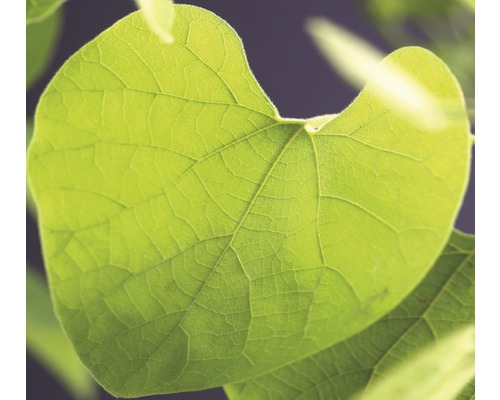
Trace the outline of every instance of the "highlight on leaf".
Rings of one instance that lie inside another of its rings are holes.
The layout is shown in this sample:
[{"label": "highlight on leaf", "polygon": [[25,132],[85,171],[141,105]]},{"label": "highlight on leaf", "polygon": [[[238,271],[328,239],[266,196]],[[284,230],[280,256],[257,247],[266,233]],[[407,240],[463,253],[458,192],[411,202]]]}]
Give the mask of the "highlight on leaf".
[{"label": "highlight on leaf", "polygon": [[136,0],[137,5],[142,11],[152,30],[166,43],[170,44],[174,42],[174,38],[172,34],[172,29],[175,17],[175,8],[173,0]]},{"label": "highlight on leaf", "polygon": [[411,118],[413,122],[418,124],[428,129],[440,129],[447,121],[445,112],[456,109],[457,103],[447,104],[446,99],[442,99],[438,102],[433,94],[428,92],[416,79],[392,63],[381,63],[384,54],[367,42],[338,25],[323,18],[310,18],[306,24],[306,30],[309,34],[320,51],[330,64],[344,79],[355,87],[361,89],[369,80],[373,86],[373,94],[390,107],[395,109]]}]

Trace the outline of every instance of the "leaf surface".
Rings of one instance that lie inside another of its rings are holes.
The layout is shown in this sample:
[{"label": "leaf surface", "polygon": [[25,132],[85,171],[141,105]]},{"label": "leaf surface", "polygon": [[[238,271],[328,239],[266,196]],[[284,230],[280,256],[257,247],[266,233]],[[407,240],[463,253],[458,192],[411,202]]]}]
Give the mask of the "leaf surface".
[{"label": "leaf surface", "polygon": [[32,268],[28,266],[26,276],[26,338],[27,348],[33,356],[53,374],[70,392],[77,399],[90,399],[96,397],[96,387],[94,381],[78,358],[71,344],[63,332],[54,314],[48,289],[42,277]]},{"label": "leaf surface", "polygon": [[[406,118],[402,118],[374,97],[369,85],[348,108],[325,125],[281,118],[250,72],[239,37],[226,23],[208,11],[190,6],[176,6],[173,45],[161,42],[138,12],[126,17],[71,57],[48,86],[37,109],[34,138],[29,151],[29,177],[38,206],[44,254],[58,315],[82,360],[106,389],[121,397],[203,389],[257,376],[314,353],[361,331],[396,305],[420,281],[444,246],[462,199],[468,177],[470,140],[465,112],[455,114],[441,130],[426,131]],[[462,104],[461,90],[444,64],[429,52],[418,48],[408,48],[391,54],[384,62],[397,63],[438,97]]]},{"label": "leaf surface", "polygon": [[40,22],[27,25],[26,30],[26,85],[28,89],[44,74],[51,61],[58,42],[62,26],[62,14],[59,10],[46,19]]},{"label": "leaf surface", "polygon": [[[414,291],[393,311],[361,333],[312,356],[246,383],[229,385],[224,388],[231,400],[285,400],[326,399],[347,400],[367,386],[369,392],[372,384],[385,375],[390,369],[422,347],[430,343],[439,342],[453,331],[474,322],[474,237],[454,231],[446,247],[430,272]],[[464,396],[474,394],[473,387],[468,387],[463,391]],[[378,398],[397,398],[408,399],[404,396]],[[412,382],[404,382],[407,387],[412,387]],[[423,386],[423,382],[414,381]]]},{"label": "leaf surface", "polygon": [[52,15],[66,0],[26,0],[26,23],[28,24],[40,22]]}]

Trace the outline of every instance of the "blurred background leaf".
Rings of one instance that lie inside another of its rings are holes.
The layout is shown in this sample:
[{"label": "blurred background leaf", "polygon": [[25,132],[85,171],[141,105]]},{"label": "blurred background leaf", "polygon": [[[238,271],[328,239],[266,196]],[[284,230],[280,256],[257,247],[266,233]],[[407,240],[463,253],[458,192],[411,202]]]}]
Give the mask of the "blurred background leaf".
[{"label": "blurred background leaf", "polygon": [[381,62],[385,54],[363,39],[345,29],[339,25],[324,18],[310,18],[306,24],[306,29],[319,50],[331,65],[346,81],[359,90],[363,88],[367,82],[371,82],[373,95],[388,107],[408,116],[411,120],[427,129],[440,129],[446,121],[445,110],[446,105],[437,102],[433,93],[432,94],[413,77],[395,64],[390,62]]},{"label": "blurred background leaf", "polygon": [[362,0],[362,4],[378,30],[382,33],[388,43],[395,48],[410,45],[419,45],[427,48],[435,53],[446,62],[461,84],[466,98],[474,98],[474,87],[475,65],[474,59],[475,45],[475,16],[474,9],[476,3],[472,0],[376,0]]},{"label": "blurred background leaf", "polygon": [[136,0],[136,4],[142,11],[146,19],[153,31],[157,33],[157,34],[163,42],[170,44],[174,42],[174,38],[171,31],[172,29],[175,16],[175,11],[174,2],[171,0]]},{"label": "blurred background leaf", "polygon": [[[31,190],[27,181],[26,183],[26,204],[27,210],[34,219],[38,218],[37,217],[36,204],[33,197]],[[33,120],[29,119],[26,122],[26,149],[27,149],[32,138],[34,126],[33,124]]]},{"label": "blurred background leaf", "polygon": [[41,275],[36,272],[32,267],[27,266],[26,283],[26,338],[27,348],[35,358],[51,372],[69,391],[77,399],[95,399],[97,394],[94,380],[83,366],[61,328],[54,314],[48,288]]},{"label": "blurred background leaf", "polygon": [[414,356],[401,362],[388,372],[386,376],[378,381],[359,396],[355,396],[353,400],[370,400],[393,399],[416,400],[454,400],[466,385],[473,379],[475,371],[475,344],[474,327],[471,325],[466,328],[457,332],[445,339],[424,349]]},{"label": "blurred background leaf", "polygon": [[40,22],[30,24],[26,26],[26,85],[28,89],[45,73],[51,61],[57,46],[62,29],[63,20],[62,11],[58,10],[47,18]]},{"label": "blurred background leaf", "polygon": [[52,15],[66,0],[26,0],[26,23],[29,24],[34,23],[38,23],[44,20]]}]

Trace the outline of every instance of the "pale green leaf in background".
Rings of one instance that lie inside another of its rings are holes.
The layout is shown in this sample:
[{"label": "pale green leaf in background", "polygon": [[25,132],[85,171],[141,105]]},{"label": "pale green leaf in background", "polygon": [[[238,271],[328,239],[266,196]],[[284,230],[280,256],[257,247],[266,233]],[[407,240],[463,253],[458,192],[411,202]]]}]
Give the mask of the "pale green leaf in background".
[{"label": "pale green leaf in background", "polygon": [[[26,181],[26,203],[27,209],[31,216],[36,219],[37,217],[36,204],[33,195],[29,186],[28,181]],[[32,120],[26,120],[26,146],[28,149],[28,146],[31,141],[33,133],[33,128],[34,128]]]},{"label": "pale green leaf in background", "polygon": [[[376,99],[371,82],[348,108],[333,119],[295,120],[281,118],[251,74],[238,36],[225,22],[206,10],[190,6],[176,6],[173,44],[163,44],[138,12],[124,18],[70,58],[46,89],[37,110],[34,138],[28,154],[29,176],[38,207],[44,253],[57,313],[82,360],[106,389],[119,396],[137,396],[157,393],[196,390],[251,378],[310,355],[358,333],[393,308],[419,283],[443,248],[450,233],[467,184],[471,143],[465,110],[449,118],[439,131],[427,130]],[[404,70],[438,98],[464,105],[460,88],[444,64],[429,52],[415,47],[395,52],[384,61]]]},{"label": "pale green leaf in background", "polygon": [[94,399],[97,394],[95,382],[78,358],[72,346],[64,334],[54,314],[48,288],[42,277],[32,268],[28,266],[26,274],[26,342],[28,351],[59,380],[76,399]]},{"label": "pale green leaf in background", "polygon": [[57,46],[61,32],[63,19],[61,10],[53,14],[49,17],[41,22],[31,24],[26,26],[26,85],[28,89],[43,75],[50,64]]},{"label": "pale green leaf in background", "polygon": [[438,1],[430,0],[412,0],[408,1],[392,0],[365,0],[369,10],[379,18],[382,19],[388,23],[392,20],[404,19],[410,16],[414,16],[430,18],[438,14],[446,12],[455,7],[464,1],[469,2],[469,0],[442,0]]},{"label": "pale green leaf in background", "polygon": [[384,56],[382,52],[366,41],[334,23],[323,18],[312,18],[307,21],[306,29],[323,55],[343,78],[359,90],[370,80],[373,85],[373,95],[378,97],[390,107],[402,114],[409,114],[411,118],[429,129],[433,128],[439,129],[446,120],[444,115],[446,104],[436,104],[436,98],[423,87],[416,78],[397,68],[394,64],[380,63]]},{"label": "pale green leaf in background", "polygon": [[51,16],[66,0],[26,0],[26,24],[38,23]]},{"label": "pale green leaf in background", "polygon": [[475,38],[474,0],[413,0],[409,1],[393,0],[363,0],[368,12],[376,24],[377,29],[394,48],[412,45],[419,45],[429,49],[443,59],[457,77],[468,101],[474,97],[475,64],[474,60]]},{"label": "pale green leaf in background", "polygon": [[458,0],[460,1],[465,5],[469,7],[471,10],[475,10],[475,0]]},{"label": "pale green leaf in background", "polygon": [[457,397],[456,400],[474,400],[475,398],[475,382],[473,379],[462,391]]},{"label": "pale green leaf in background", "polygon": [[474,327],[470,326],[457,332],[402,362],[389,371],[386,376],[381,379],[359,396],[355,396],[354,400],[404,399],[409,400],[455,400],[460,391],[474,378],[475,368],[475,344]]},{"label": "pale green leaf in background", "polygon": [[[303,400],[324,399],[347,400],[368,385],[370,391],[372,385],[398,363],[429,343],[440,342],[452,332],[474,322],[474,237],[455,231],[437,262],[421,284],[393,311],[361,333],[349,339],[312,356],[246,383],[229,385],[224,388],[231,400]],[[402,386],[413,390],[413,384],[425,386],[415,375],[410,382],[402,380]],[[474,392],[474,387],[470,385],[462,393],[468,400]],[[381,396],[376,399],[403,399],[408,400],[413,397],[401,396]],[[456,354],[451,353],[443,358],[451,361]],[[458,376],[450,374],[450,378],[457,378],[458,384]],[[424,397],[419,400],[430,400],[431,397]],[[362,397],[366,400],[376,397]]]},{"label": "pale green leaf in background", "polygon": [[175,15],[175,8],[173,0],[136,0],[137,5],[142,11],[152,30],[158,34],[161,39],[166,43],[174,43],[174,38],[172,35],[172,31]]}]

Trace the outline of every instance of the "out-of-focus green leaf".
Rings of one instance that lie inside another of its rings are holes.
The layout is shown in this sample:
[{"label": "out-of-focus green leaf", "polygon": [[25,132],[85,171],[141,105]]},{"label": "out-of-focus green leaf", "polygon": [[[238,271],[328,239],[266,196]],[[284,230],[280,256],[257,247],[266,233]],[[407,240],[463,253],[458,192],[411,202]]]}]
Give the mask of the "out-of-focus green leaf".
[{"label": "out-of-focus green leaf", "polygon": [[[26,185],[26,201],[27,209],[30,214],[33,218],[37,217],[36,205],[33,196],[27,180]],[[26,120],[26,147],[27,149],[31,141],[33,133],[33,120]]]},{"label": "out-of-focus green leaf", "polygon": [[28,266],[26,274],[26,332],[27,350],[61,382],[76,399],[91,399],[96,398],[96,387],[95,382],[78,358],[72,346],[64,334],[53,312],[52,304],[47,286],[43,279],[35,270]]},{"label": "out-of-focus green leaf", "polygon": [[[445,249],[426,278],[396,309],[360,334],[319,353],[246,383],[227,385],[225,389],[231,400],[304,400],[325,399],[346,400],[366,386],[374,383],[389,370],[420,348],[435,341],[440,341],[454,331],[474,322],[474,237],[455,231],[452,235]],[[463,395],[473,395],[475,387],[471,383],[463,390]],[[384,400],[400,399],[411,399],[404,396],[378,397]],[[426,396],[418,400],[430,400]]]},{"label": "out-of-focus green leaf", "polygon": [[462,391],[457,397],[456,400],[474,400],[475,398],[475,380],[472,380]]},{"label": "out-of-focus green leaf", "polygon": [[458,1],[462,1],[462,3],[469,7],[471,10],[475,10],[475,0],[460,0]]},{"label": "out-of-focus green leaf", "polygon": [[51,16],[66,0],[26,0],[26,24],[38,23]]},{"label": "out-of-focus green leaf", "polygon": [[456,6],[457,1],[465,1],[469,2],[470,0],[397,0],[365,0],[370,11],[379,18],[389,21],[389,22],[395,19],[405,18],[409,15],[413,15],[427,17],[433,16],[437,13],[447,12],[452,8]]},{"label": "out-of-focus green leaf", "polygon": [[58,43],[62,27],[63,17],[62,11],[57,11],[49,17],[40,22],[27,25],[26,30],[26,85],[28,89],[43,75],[51,61]]},{"label": "out-of-focus green leaf", "polygon": [[438,131],[426,129],[378,99],[374,91],[379,82],[370,82],[349,107],[333,119],[307,121],[281,118],[250,72],[240,39],[228,24],[205,9],[177,5],[173,33],[178,40],[170,45],[160,42],[139,11],[122,19],[72,56],[59,71],[42,96],[35,119],[35,132],[28,156],[29,177],[38,207],[44,254],[57,314],[82,360],[103,386],[117,396],[134,396],[201,389],[255,377],[312,354],[356,334],[395,307],[420,282],[444,247],[461,204],[469,173],[471,140],[460,87],[446,66],[430,52],[420,48],[403,48],[382,61],[407,71],[438,99],[447,98],[463,108]]},{"label": "out-of-focus green leaf", "polygon": [[405,72],[394,63],[380,63],[384,56],[380,51],[367,42],[334,23],[322,18],[309,19],[306,25],[307,31],[325,57],[344,79],[360,90],[369,80],[372,84],[372,94],[389,107],[409,116],[417,123],[427,128],[439,129],[445,121],[445,106],[436,102],[434,96],[413,76]]},{"label": "out-of-focus green leaf", "polygon": [[362,394],[355,396],[353,400],[370,400],[393,399],[418,400],[455,400],[457,396],[473,378],[475,373],[475,344],[474,327],[471,325],[425,349],[396,365]]},{"label": "out-of-focus green leaf", "polygon": [[142,11],[152,30],[166,43],[174,43],[174,38],[172,35],[172,31],[175,15],[175,8],[173,0],[136,0],[137,5]]},{"label": "out-of-focus green leaf", "polygon": [[474,17],[475,1],[469,0],[375,0],[363,0],[377,27],[388,42],[395,48],[412,45],[418,45],[430,49],[443,59],[457,77],[467,98],[474,97],[475,68],[474,61],[475,42]]}]

